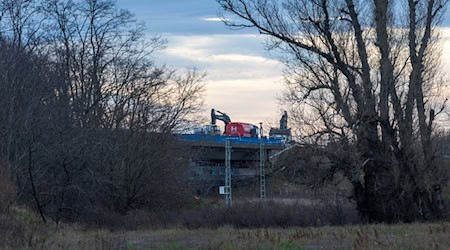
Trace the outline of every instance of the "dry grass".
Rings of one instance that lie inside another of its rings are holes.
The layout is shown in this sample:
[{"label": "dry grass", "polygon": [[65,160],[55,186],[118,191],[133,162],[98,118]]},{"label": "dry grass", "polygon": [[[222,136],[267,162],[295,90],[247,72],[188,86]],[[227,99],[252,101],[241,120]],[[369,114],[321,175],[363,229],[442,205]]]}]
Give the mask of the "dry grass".
[{"label": "dry grass", "polygon": [[230,227],[221,227],[217,229],[198,229],[192,230],[184,228],[159,230],[126,231],[84,230],[71,226],[50,229],[51,233],[41,235],[37,233],[32,236],[32,246],[25,242],[23,249],[159,249],[448,249],[450,245],[450,222],[432,224],[377,225],[333,227],[291,228],[283,229],[279,228],[259,229],[238,229]]},{"label": "dry grass", "polygon": [[[431,224],[365,225],[332,226],[334,217],[351,218],[352,213],[329,214],[332,209],[316,206],[308,208],[301,204],[267,204],[263,207],[244,203],[235,205],[231,211],[219,206],[202,206],[176,213],[156,214],[139,211],[123,217],[104,217],[101,221],[108,219],[112,225],[103,228],[76,224],[44,225],[36,214],[25,208],[12,207],[9,214],[0,215],[0,249],[125,249],[129,250],[140,249],[331,249],[450,249],[450,225],[449,221]],[[344,219],[347,223],[352,222]]]}]

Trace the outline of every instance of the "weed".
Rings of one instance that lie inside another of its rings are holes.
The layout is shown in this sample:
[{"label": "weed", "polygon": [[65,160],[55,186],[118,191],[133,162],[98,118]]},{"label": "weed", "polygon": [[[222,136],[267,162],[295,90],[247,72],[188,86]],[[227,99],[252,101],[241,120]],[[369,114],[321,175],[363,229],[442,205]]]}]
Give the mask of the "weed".
[{"label": "weed", "polygon": [[13,207],[12,209],[11,207],[11,212],[14,216],[16,218],[22,221],[28,225],[37,226],[41,225],[43,223],[42,222],[41,218],[37,216],[34,212],[30,211],[27,209],[20,207]]},{"label": "weed", "polygon": [[282,242],[277,245],[277,249],[286,250],[303,249],[302,247],[293,242],[289,241],[290,242]]},{"label": "weed", "polygon": [[162,248],[166,249],[175,250],[181,249],[183,249],[186,247],[183,247],[183,245],[177,242],[169,242],[171,243],[166,243],[168,244],[164,247]]},{"label": "weed", "polygon": [[135,243],[127,243],[124,248],[126,250],[134,250],[138,248],[137,244]]},{"label": "weed", "polygon": [[370,245],[370,238],[368,230],[365,228],[361,228],[356,231],[356,238],[353,244],[353,247],[356,249],[368,249]]},{"label": "weed", "polygon": [[391,234],[398,236],[403,236],[407,235],[407,234],[412,232],[413,231],[409,228],[401,226],[394,226],[387,228],[386,231]]}]

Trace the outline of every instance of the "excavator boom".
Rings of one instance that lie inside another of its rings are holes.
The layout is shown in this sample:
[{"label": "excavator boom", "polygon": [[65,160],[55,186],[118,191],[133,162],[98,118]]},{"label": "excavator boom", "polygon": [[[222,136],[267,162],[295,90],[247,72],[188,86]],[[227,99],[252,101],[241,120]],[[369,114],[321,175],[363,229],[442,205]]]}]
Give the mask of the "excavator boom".
[{"label": "excavator boom", "polygon": [[224,122],[226,127],[231,121],[230,117],[226,114],[217,110],[217,112],[219,115],[216,114],[216,110],[214,109],[212,109],[211,112],[211,124],[215,125],[216,124],[216,120],[220,120]]}]

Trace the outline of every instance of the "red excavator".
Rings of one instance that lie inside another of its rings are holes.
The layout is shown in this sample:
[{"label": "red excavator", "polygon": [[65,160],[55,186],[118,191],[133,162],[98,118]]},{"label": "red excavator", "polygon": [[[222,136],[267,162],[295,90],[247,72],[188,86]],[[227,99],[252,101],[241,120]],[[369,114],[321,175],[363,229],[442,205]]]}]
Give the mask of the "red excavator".
[{"label": "red excavator", "polygon": [[229,136],[252,137],[258,137],[258,127],[252,124],[240,122],[231,122],[231,121],[230,117],[226,114],[218,110],[212,109],[211,112],[211,125],[217,127],[216,122],[218,120],[222,120],[225,124],[225,128],[224,135]]}]

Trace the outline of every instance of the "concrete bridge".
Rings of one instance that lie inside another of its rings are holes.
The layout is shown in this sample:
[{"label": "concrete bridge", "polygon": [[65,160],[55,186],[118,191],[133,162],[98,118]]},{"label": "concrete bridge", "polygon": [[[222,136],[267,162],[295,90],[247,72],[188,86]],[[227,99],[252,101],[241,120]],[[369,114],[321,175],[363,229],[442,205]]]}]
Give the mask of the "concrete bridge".
[{"label": "concrete bridge", "polygon": [[214,188],[224,185],[225,175],[225,141],[229,140],[231,148],[230,162],[231,164],[231,177],[233,186],[245,185],[253,181],[257,181],[260,176],[260,168],[261,164],[260,155],[261,148],[264,152],[264,165],[267,166],[270,164],[268,160],[271,156],[284,149],[288,146],[284,140],[280,138],[259,138],[241,137],[198,134],[185,134],[178,137],[185,142],[192,148],[193,153],[190,165],[191,166],[189,179],[191,183],[196,189],[198,194],[206,194],[210,192],[216,192]]}]

